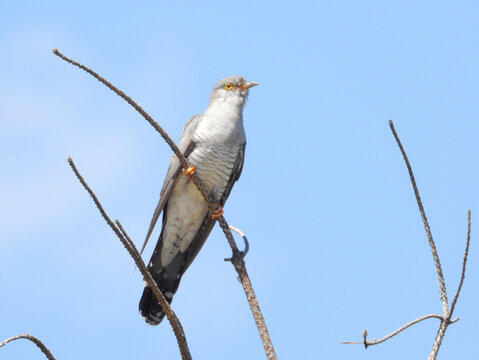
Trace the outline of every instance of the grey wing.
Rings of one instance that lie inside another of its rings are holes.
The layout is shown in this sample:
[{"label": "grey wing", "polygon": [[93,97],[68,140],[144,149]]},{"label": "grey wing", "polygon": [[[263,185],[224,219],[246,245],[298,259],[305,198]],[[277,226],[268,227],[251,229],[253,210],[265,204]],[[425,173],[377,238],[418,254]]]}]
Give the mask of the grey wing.
[{"label": "grey wing", "polygon": [[[141,249],[140,254],[143,252],[160,215],[163,210],[172,190],[181,168],[181,164],[175,153],[171,158],[168,170],[160,194],[160,198],[155,210],[145,239]],[[187,121],[185,125],[178,144],[178,147],[181,153],[187,158],[194,148],[194,143],[192,140],[193,136],[199,122],[204,115],[200,114],[194,116]]]},{"label": "grey wing", "polygon": [[[186,270],[193,261],[204,244],[214,226],[216,219],[212,219],[210,213],[208,212],[200,228],[187,251],[188,253],[186,258],[184,267],[182,273]],[[241,174],[243,166],[244,161],[245,147],[245,143],[238,153],[232,173],[228,183],[222,196],[220,202],[221,206],[224,205],[231,191],[234,184],[239,178]]]}]

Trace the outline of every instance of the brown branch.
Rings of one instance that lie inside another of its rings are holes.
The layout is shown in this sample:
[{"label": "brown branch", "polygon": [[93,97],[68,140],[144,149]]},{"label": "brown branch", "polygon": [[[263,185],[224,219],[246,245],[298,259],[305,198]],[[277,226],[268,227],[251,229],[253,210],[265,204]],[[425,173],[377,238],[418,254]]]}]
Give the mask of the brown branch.
[{"label": "brown branch", "polygon": [[[415,324],[428,319],[435,318],[439,319],[443,322],[446,321],[443,315],[429,314],[416,319],[406,324],[389,334],[380,339],[371,340],[367,340],[367,330],[365,329],[363,333],[364,340],[361,342],[353,342],[341,341],[338,343],[345,344],[362,344],[366,347],[377,345],[388,340],[393,337],[397,335],[411,326]],[[456,318],[448,323],[453,323],[459,320],[459,318]]]},{"label": "brown branch", "polygon": [[272,344],[268,329],[266,325],[253,288],[246,269],[243,258],[243,254],[247,252],[248,242],[244,233],[240,230],[230,225],[229,228],[239,234],[245,242],[246,248],[244,252],[240,252],[236,249],[241,256],[235,259],[234,255],[231,260],[238,274],[239,279],[242,285],[244,290],[259,333],[268,359],[277,359],[273,344]]},{"label": "brown branch", "polygon": [[[233,252],[232,263],[242,281],[243,287],[260,335],[268,359],[271,360],[277,359],[265,322],[264,318],[261,313],[258,303],[247,274],[242,252],[239,251],[225,218],[221,216],[218,221],[224,233]],[[158,123],[135,102],[128,96],[105,79],[87,67],[61,54],[57,49],[53,49],[53,53],[69,63],[78,67],[93,76],[121,97],[144,117],[160,134],[165,140],[178,158],[184,169],[189,167],[186,157],[180,151],[176,145]],[[211,197],[197,177],[196,173],[188,175],[207,202],[210,213],[215,212],[218,208],[216,203]],[[244,285],[242,279],[246,282]]]},{"label": "brown branch", "polygon": [[179,320],[164,297],[145,265],[139,253],[134,244],[125,231],[118,220],[116,220],[117,226],[112,222],[106,213],[98,199],[81,175],[77,169],[72,159],[68,158],[69,164],[80,182],[92,198],[99,211],[105,220],[123,244],[134,261],[142,274],[144,279],[153,292],[159,302],[171,325],[177,340],[181,355],[183,360],[190,360],[192,359],[183,329]]},{"label": "brown branch", "polygon": [[402,154],[407,167],[414,192],[424,226],[431,250],[435,264],[438,278],[439,281],[440,295],[442,303],[444,316],[448,315],[448,302],[445,283],[439,258],[437,251],[426,215],[420,196],[411,165],[410,164],[408,158],[394,127],[392,120],[389,120],[389,125],[400,150]]},{"label": "brown branch", "polygon": [[55,360],[54,356],[53,356],[49,350],[42,342],[42,341],[32,335],[28,334],[21,334],[9,338],[0,343],[0,348],[4,346],[10,342],[13,341],[20,339],[26,339],[32,342],[42,351],[49,360]]},{"label": "brown branch", "polygon": [[454,297],[448,314],[445,321],[442,322],[437,334],[434,342],[432,348],[431,352],[428,358],[430,360],[434,360],[436,358],[447,328],[451,321],[449,321],[452,316],[457,302],[460,294],[465,276],[466,266],[470,242],[471,224],[471,212],[472,211],[468,210],[467,221],[467,227],[466,246],[464,255],[463,259],[462,270],[460,281],[458,287]]},{"label": "brown branch", "polygon": [[407,167],[419,209],[436,267],[436,271],[438,276],[442,304],[443,306],[443,315],[427,315],[417,319],[403,326],[397,330],[381,339],[377,340],[367,340],[367,330],[364,330],[363,336],[364,338],[363,342],[339,342],[343,344],[358,344],[362,343],[366,347],[379,344],[395,336],[406,329],[415,324],[426,319],[433,318],[437,318],[441,320],[440,326],[437,333],[432,349],[428,358],[430,360],[435,360],[448,326],[453,323],[459,320],[459,318],[452,320],[451,319],[464,281],[470,241],[471,225],[471,210],[468,211],[467,224],[467,235],[466,246],[463,260],[461,278],[455,295],[451,304],[450,311],[448,308],[448,302],[445,284],[441,266],[435,245],[424,209],[409,160],[395,129],[392,121],[390,119],[389,125],[396,141],[402,154]]},{"label": "brown branch", "polygon": [[[122,98],[147,120],[150,125],[160,134],[167,143],[178,158],[184,169],[189,167],[186,157],[181,152],[177,146],[162,127],[140,106],[127,95],[101,76],[89,68],[65,56],[54,47],[53,53],[65,61],[83,70],[94,77]],[[199,190],[202,195],[208,202],[208,207],[211,213],[219,209],[217,205],[207,192],[203,185],[200,182],[196,174],[189,175],[189,176]]]},{"label": "brown branch", "polygon": [[463,260],[462,271],[460,280],[457,291],[456,291],[455,295],[451,304],[449,315],[448,317],[451,318],[457,302],[458,298],[460,294],[465,276],[466,266],[467,261],[470,242],[471,228],[471,210],[468,210],[467,219],[467,228],[466,245]]},{"label": "brown branch", "polygon": [[113,91],[121,97],[137,111],[158,131],[175,153],[178,157],[182,163],[182,165],[186,166],[186,163],[182,161],[181,153],[172,140],[168,135],[151,117],[148,113],[144,110],[129,97],[98,74],[92,70],[85,66],[67,57],[62,54],[54,47],[53,53],[65,61],[85,71],[94,77]]}]

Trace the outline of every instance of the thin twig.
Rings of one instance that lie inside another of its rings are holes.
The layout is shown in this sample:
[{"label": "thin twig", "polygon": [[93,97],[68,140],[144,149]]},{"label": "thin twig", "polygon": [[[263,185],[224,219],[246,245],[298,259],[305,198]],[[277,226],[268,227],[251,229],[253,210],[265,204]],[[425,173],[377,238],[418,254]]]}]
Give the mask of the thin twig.
[{"label": "thin twig", "polygon": [[[277,359],[264,319],[261,313],[254,291],[246,290],[252,287],[247,274],[243,257],[241,251],[239,251],[225,218],[221,216],[218,221],[224,233],[233,252],[232,263],[237,272],[240,279],[247,279],[243,287],[260,335],[268,359],[273,360]],[[78,67],[93,76],[121,97],[143,116],[160,134],[165,140],[178,158],[184,169],[189,167],[186,157],[180,151],[176,145],[158,123],[135,102],[128,96],[105,79],[87,67],[61,54],[57,49],[53,49],[53,53],[69,63]],[[219,208],[216,203],[211,197],[197,177],[196,173],[189,175],[189,177],[196,186],[202,195],[207,201],[208,208],[211,214]]]},{"label": "thin twig", "polygon": [[411,165],[410,164],[408,158],[400,140],[394,127],[392,120],[389,120],[389,125],[396,141],[402,154],[407,167],[414,192],[424,226],[431,250],[435,264],[438,278],[439,282],[440,292],[440,296],[442,303],[444,316],[448,315],[448,301],[447,296],[446,287],[439,258],[437,251],[426,215],[420,196]]},{"label": "thin twig", "polygon": [[124,229],[118,219],[115,219],[115,223],[116,225],[119,229],[124,237],[128,242],[128,244],[131,248],[136,249],[136,247],[134,243]]},{"label": "thin twig", "polygon": [[[377,345],[397,335],[411,326],[422,321],[432,318],[436,318],[442,321],[446,321],[445,320],[444,316],[435,314],[429,314],[416,319],[404,325],[391,333],[380,339],[370,340],[366,340],[367,332],[365,329],[364,336],[364,341],[360,342],[353,342],[341,341],[338,343],[345,344],[364,344],[365,347]],[[449,322],[453,323],[459,320],[459,317]]]},{"label": "thin twig", "polygon": [[32,342],[42,351],[49,360],[55,360],[54,356],[53,356],[49,350],[42,342],[42,341],[32,335],[28,334],[21,334],[9,338],[5,340],[0,343],[0,348],[12,341],[20,339],[26,339]]},{"label": "thin twig", "polygon": [[411,166],[405,151],[395,129],[392,121],[390,119],[389,123],[391,130],[402,154],[407,167],[419,209],[436,267],[436,271],[438,276],[442,306],[443,304],[443,315],[427,315],[417,319],[403,326],[397,330],[381,339],[367,341],[367,332],[365,329],[363,334],[364,342],[340,342],[344,344],[358,344],[362,343],[366,347],[379,344],[393,337],[413,325],[428,318],[437,318],[441,320],[439,328],[430,354],[427,360],[435,360],[448,326],[453,323],[459,320],[459,318],[451,320],[463,283],[465,277],[466,265],[470,241],[471,223],[471,214],[470,210],[468,211],[467,224],[467,237],[461,276],[458,288],[451,304],[450,311],[448,308],[447,294],[441,266],[435,245],[424,209],[416,183]]},{"label": "thin twig", "polygon": [[[53,53],[65,61],[85,71],[94,77],[122,98],[147,120],[150,125],[160,134],[167,143],[178,158],[184,169],[188,169],[189,165],[187,159],[181,152],[177,146],[164,129],[140,106],[127,95],[112,84],[107,80],[89,68],[65,56],[54,47]],[[207,204],[210,211],[211,212],[218,210],[217,204],[210,196],[204,187],[200,182],[196,174],[194,173],[189,176],[199,190],[202,195],[208,202]]]},{"label": "thin twig", "polygon": [[470,242],[471,224],[471,212],[472,211],[468,210],[467,221],[467,235],[465,253],[464,253],[461,276],[459,284],[451,305],[450,309],[445,321],[442,322],[437,334],[434,342],[432,348],[431,352],[427,360],[435,360],[443,339],[445,335],[446,330],[448,326],[453,321],[449,321],[452,316],[460,294],[465,276],[466,266]]},{"label": "thin twig", "polygon": [[455,295],[451,304],[449,316],[449,318],[452,317],[458,298],[460,294],[465,276],[466,266],[467,261],[470,242],[471,226],[471,210],[468,210],[467,219],[467,237],[465,250],[463,260],[462,271],[460,280],[457,291],[456,291]]},{"label": "thin twig", "polygon": [[268,329],[266,325],[253,288],[244,263],[244,256],[247,252],[249,247],[246,235],[239,229],[233,226],[229,225],[229,228],[241,236],[245,242],[245,251],[240,251],[236,248],[232,259],[224,259],[232,262],[237,272],[240,281],[244,290],[259,333],[268,359],[277,359],[273,344],[272,344]]},{"label": "thin twig", "polygon": [[181,153],[173,141],[168,135],[151,117],[148,113],[132,100],[132,99],[110,83],[105,79],[95,72],[87,67],[65,56],[61,53],[54,47],[53,53],[65,61],[85,71],[94,77],[113,91],[122,98],[129,104],[133,107],[159,132],[175,153],[185,167],[187,165],[182,160]]},{"label": "thin twig", "polygon": [[192,359],[183,329],[179,320],[164,297],[145,265],[133,242],[129,237],[124,229],[118,220],[116,220],[118,227],[112,222],[104,210],[99,200],[78,171],[72,159],[68,157],[68,161],[72,169],[80,182],[90,195],[101,214],[110,227],[115,233],[127,250],[130,255],[134,260],[148,285],[152,290],[166,315],[172,327],[177,340],[181,355],[183,360],[190,360]]},{"label": "thin twig", "polygon": [[434,342],[430,353],[428,357],[428,360],[435,360],[437,357],[437,355],[443,339],[445,335],[446,330],[449,325],[446,321],[442,321],[439,328]]}]

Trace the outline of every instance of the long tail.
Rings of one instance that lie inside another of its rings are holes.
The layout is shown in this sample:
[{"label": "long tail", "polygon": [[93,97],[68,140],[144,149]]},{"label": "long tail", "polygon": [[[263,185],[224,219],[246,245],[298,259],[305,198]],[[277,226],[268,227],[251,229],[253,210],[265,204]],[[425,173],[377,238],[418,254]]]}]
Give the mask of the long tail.
[{"label": "long tail", "polygon": [[[150,287],[146,286],[144,289],[139,305],[139,309],[142,317],[144,317],[146,322],[151,325],[158,325],[162,320],[165,315],[160,304],[157,300]],[[159,284],[158,285],[168,303],[171,303],[173,296],[174,292],[170,291]]]},{"label": "long tail", "polygon": [[[184,271],[185,253],[178,253],[172,261],[165,267],[161,266],[161,262],[158,257],[159,252],[155,251],[148,267],[149,270],[166,300],[171,303],[173,297],[177,290]],[[139,305],[139,309],[146,322],[151,325],[156,325],[160,323],[165,315],[160,304],[157,300],[150,287],[146,286],[144,289]]]}]

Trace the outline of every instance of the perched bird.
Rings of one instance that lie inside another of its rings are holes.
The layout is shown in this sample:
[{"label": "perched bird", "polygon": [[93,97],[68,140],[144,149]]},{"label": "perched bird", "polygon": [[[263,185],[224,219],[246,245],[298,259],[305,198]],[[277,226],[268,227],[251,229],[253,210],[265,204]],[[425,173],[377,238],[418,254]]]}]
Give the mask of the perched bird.
[{"label": "perched bird", "polygon": [[[246,140],[243,124],[243,108],[248,96],[249,89],[259,83],[246,81],[242,76],[231,76],[221,80],[215,85],[211,94],[208,107],[204,113],[194,116],[186,123],[180,138],[178,146],[189,162],[190,168],[183,169],[176,155],[172,156],[160,196],[159,202],[155,210],[142,250],[143,251],[162,210],[163,212],[162,230],[148,266],[148,268],[167,301],[171,303],[173,296],[177,290],[182,276],[197,255],[210,233],[217,219],[222,213],[222,208],[242,170]],[[149,287],[145,288],[138,307],[146,322],[152,325],[158,325],[164,316],[162,309]],[[216,213],[209,213],[207,203],[194,184],[187,176],[194,171],[201,182],[220,208]]]}]

